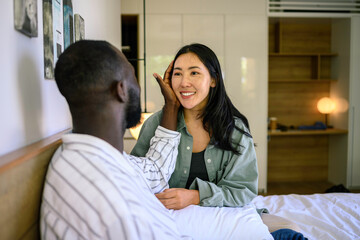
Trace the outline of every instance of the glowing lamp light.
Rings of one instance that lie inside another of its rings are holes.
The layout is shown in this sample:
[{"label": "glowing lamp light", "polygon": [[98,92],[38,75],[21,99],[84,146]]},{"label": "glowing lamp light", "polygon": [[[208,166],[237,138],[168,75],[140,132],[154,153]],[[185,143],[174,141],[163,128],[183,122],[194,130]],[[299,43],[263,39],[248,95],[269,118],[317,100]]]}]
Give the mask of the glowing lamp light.
[{"label": "glowing lamp light", "polygon": [[318,101],[317,106],[318,111],[323,114],[327,114],[332,113],[335,109],[336,106],[334,101],[327,97],[323,97]]},{"label": "glowing lamp light", "polygon": [[334,99],[334,101],[336,106],[336,110],[335,108],[334,112],[339,113],[344,113],[348,110],[349,106],[349,104],[347,100],[343,98],[338,98]]},{"label": "glowing lamp light", "polygon": [[335,109],[336,105],[334,101],[331,99],[327,97],[324,97],[320,99],[317,104],[317,108],[319,112],[325,115],[325,124],[328,128],[328,114],[332,113]]},{"label": "glowing lamp light", "polygon": [[142,113],[141,115],[141,119],[139,124],[134,127],[129,129],[132,136],[137,140],[142,126],[143,124],[146,120],[146,119],[150,117],[153,113]]}]

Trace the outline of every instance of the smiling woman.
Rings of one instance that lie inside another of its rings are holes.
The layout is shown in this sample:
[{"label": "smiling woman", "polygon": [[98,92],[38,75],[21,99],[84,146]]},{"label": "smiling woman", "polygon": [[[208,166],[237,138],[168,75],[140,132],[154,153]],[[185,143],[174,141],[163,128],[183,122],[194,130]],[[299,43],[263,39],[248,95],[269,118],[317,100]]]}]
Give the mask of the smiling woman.
[{"label": "smiling woman", "polygon": [[[182,108],[178,115],[177,131],[181,133],[181,138],[175,170],[169,181],[170,188],[155,195],[167,209],[183,209],[191,205],[197,205],[209,207],[245,207],[256,197],[258,190],[258,177],[257,162],[254,145],[247,119],[234,106],[228,96],[225,89],[219,62],[214,52],[209,48],[201,44],[193,44],[182,47],[174,58],[171,78],[171,86]],[[151,116],[143,125],[139,139],[132,152],[135,156],[144,156],[148,150],[150,140],[154,135],[155,130],[160,123],[162,112],[158,112]],[[283,218],[268,214],[261,216],[264,222],[273,232],[274,239],[279,239],[283,236],[297,236],[303,240],[302,234],[289,229],[298,230],[297,226]],[[266,213],[267,209],[256,209],[260,213]],[[272,224],[281,220],[282,225]],[[284,225],[288,229],[282,229]]]},{"label": "smiling woman", "polygon": [[[169,182],[171,188],[157,195],[166,207],[174,209],[180,209],[192,204],[204,206],[221,206],[234,207],[243,206],[250,202],[257,194],[257,181],[258,177],[255,150],[247,119],[233,105],[226,93],[219,62],[214,52],[209,48],[201,44],[193,44],[182,47],[175,57],[171,80],[173,90],[180,102],[182,109],[179,113],[177,130],[181,133],[181,141],[175,170]],[[148,119],[144,125],[138,141],[131,154],[142,156],[148,148],[149,142],[160,119],[162,112],[158,112]]]}]

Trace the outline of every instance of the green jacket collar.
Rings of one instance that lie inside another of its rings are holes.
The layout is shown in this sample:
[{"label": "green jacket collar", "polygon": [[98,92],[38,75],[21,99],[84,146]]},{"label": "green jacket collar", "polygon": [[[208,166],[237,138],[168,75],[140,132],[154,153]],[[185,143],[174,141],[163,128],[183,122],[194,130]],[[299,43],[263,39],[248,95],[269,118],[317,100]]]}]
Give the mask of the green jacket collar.
[{"label": "green jacket collar", "polygon": [[180,109],[178,113],[178,118],[177,131],[179,131],[180,132],[184,127],[186,130],[186,126],[184,118],[184,113],[183,109]]}]

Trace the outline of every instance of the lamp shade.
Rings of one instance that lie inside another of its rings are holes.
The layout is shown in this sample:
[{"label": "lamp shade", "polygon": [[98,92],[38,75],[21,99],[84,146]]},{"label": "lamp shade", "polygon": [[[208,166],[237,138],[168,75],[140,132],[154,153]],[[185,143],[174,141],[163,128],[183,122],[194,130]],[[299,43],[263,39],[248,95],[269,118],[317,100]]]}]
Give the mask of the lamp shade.
[{"label": "lamp shade", "polygon": [[328,114],[334,111],[336,106],[334,101],[327,97],[323,97],[318,101],[317,106],[318,111],[323,114]]},{"label": "lamp shade", "polygon": [[142,113],[141,115],[141,119],[139,124],[134,127],[129,129],[132,136],[137,140],[142,126],[143,124],[146,120],[146,119],[150,117],[153,113]]}]

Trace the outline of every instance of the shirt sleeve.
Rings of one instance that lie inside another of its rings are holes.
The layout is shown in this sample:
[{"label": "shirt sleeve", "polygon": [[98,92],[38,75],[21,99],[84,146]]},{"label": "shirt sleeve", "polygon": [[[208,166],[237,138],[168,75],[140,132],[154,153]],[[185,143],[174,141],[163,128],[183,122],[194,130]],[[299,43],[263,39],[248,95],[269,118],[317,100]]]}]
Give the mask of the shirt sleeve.
[{"label": "shirt sleeve", "polygon": [[[215,180],[211,182],[202,180],[198,178],[194,180],[189,189],[195,189],[199,190],[200,200],[200,206],[223,207],[241,207],[251,202],[257,195],[258,177],[257,162],[256,155],[252,138],[244,135],[238,132],[241,136],[241,140],[237,142],[238,147],[237,148],[240,154],[233,153],[229,154],[228,161],[222,169],[217,169]],[[217,149],[217,151],[223,151],[221,150]]]},{"label": "shirt sleeve", "polygon": [[169,130],[160,126],[158,126],[155,132],[155,136],[151,138],[149,147],[145,157],[139,157],[131,155],[128,156],[129,160],[142,171],[149,184],[151,188],[153,193],[158,193],[169,187],[168,182],[175,168],[175,165],[178,153],[178,147],[180,140],[181,133],[175,131]]},{"label": "shirt sleeve", "polygon": [[160,111],[161,112],[157,112],[152,115],[144,122],[142,127],[140,131],[138,139],[135,145],[130,154],[134,156],[142,157],[145,156],[148,151],[150,147],[150,142],[151,138],[155,135],[155,132],[157,128],[160,124],[161,116],[162,112]]}]

